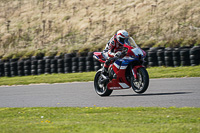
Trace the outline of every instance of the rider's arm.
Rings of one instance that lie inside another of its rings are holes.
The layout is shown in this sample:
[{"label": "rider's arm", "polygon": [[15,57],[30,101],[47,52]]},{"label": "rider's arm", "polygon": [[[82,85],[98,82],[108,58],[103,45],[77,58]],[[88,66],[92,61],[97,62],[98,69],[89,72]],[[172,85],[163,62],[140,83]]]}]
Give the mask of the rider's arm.
[{"label": "rider's arm", "polygon": [[111,40],[108,46],[108,56],[112,58],[115,56],[114,50],[115,46],[114,39],[112,42]]}]

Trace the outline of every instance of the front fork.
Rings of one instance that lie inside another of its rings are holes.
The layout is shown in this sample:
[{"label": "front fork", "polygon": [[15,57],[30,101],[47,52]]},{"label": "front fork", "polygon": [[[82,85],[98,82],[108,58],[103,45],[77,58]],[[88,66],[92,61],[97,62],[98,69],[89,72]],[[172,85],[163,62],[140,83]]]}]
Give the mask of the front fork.
[{"label": "front fork", "polygon": [[145,67],[141,65],[137,66],[134,66],[131,68],[132,72],[133,75],[135,80],[137,80],[138,79],[137,70],[138,69],[142,67]]}]

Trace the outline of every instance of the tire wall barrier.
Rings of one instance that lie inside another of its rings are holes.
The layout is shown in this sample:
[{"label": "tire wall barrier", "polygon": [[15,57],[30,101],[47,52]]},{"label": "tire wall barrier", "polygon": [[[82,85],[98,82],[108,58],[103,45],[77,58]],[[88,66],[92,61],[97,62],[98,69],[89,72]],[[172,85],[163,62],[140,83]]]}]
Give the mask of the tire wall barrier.
[{"label": "tire wall barrier", "polygon": [[[89,53],[80,54],[78,55],[73,53],[62,55],[64,56],[56,56],[52,57],[48,56],[42,57],[36,57],[34,56],[30,58],[20,60],[16,59],[12,59],[5,61],[0,60],[0,77],[6,76],[9,77],[17,76],[38,75],[42,74],[63,73],[70,73],[83,72],[96,71],[101,68],[101,65],[97,60],[93,59],[93,52],[87,52]],[[200,48],[199,46],[195,46],[191,48],[187,47],[173,48],[165,48],[161,47],[153,48],[143,48],[144,51],[146,51],[147,55],[145,59],[144,65],[147,67],[160,66],[168,66],[172,67],[181,66],[193,66],[200,65]]]}]

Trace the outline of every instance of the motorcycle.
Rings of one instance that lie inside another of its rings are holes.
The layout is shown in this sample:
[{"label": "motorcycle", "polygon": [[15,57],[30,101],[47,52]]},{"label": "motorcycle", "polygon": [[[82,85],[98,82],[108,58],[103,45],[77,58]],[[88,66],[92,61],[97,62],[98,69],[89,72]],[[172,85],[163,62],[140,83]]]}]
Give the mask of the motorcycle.
[{"label": "motorcycle", "polygon": [[[132,37],[129,37],[129,38],[124,45],[124,47],[122,51],[121,52],[123,56],[119,57],[109,58],[108,60],[112,61],[114,63],[111,63],[108,69],[108,78],[104,75],[102,73],[102,68],[97,71],[95,75],[94,82],[94,86],[96,93],[100,96],[109,96],[112,92],[113,90],[128,89],[131,87],[137,93],[144,93],[147,89],[149,85],[149,77],[148,73],[143,65],[145,57],[146,57],[146,52],[141,49],[135,42]],[[103,64],[106,61],[104,57],[103,52],[94,52],[94,53],[93,57],[101,63]]]}]

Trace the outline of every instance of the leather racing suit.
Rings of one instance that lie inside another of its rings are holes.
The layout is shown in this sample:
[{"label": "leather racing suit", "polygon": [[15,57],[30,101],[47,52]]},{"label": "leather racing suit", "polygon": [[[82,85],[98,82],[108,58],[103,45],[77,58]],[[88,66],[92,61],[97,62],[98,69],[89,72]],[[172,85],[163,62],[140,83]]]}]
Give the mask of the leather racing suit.
[{"label": "leather racing suit", "polygon": [[106,60],[106,62],[104,64],[104,68],[107,70],[109,66],[109,65],[113,62],[109,60],[109,58],[113,58],[118,51],[122,51],[122,50],[124,46],[119,43],[116,38],[116,33],[108,42],[103,52],[103,55]]}]

